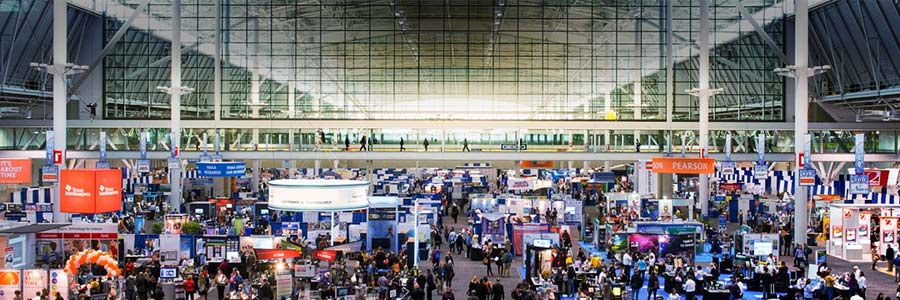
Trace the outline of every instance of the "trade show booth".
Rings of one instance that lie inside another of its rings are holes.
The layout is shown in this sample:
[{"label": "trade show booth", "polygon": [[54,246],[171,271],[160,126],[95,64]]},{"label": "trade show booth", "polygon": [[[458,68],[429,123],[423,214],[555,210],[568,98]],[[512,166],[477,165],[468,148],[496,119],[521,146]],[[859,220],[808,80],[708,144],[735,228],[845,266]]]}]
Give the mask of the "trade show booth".
[{"label": "trade show booth", "polygon": [[[878,248],[878,253],[885,253],[886,245],[896,243],[897,227],[896,223],[900,214],[900,205],[888,204],[839,204],[833,203],[828,206],[828,232],[830,236],[826,246],[827,254],[846,260],[856,262],[867,262],[871,261],[872,236],[877,234],[881,243],[875,243]],[[878,226],[879,230],[874,233],[872,224],[874,219],[879,220]]]}]

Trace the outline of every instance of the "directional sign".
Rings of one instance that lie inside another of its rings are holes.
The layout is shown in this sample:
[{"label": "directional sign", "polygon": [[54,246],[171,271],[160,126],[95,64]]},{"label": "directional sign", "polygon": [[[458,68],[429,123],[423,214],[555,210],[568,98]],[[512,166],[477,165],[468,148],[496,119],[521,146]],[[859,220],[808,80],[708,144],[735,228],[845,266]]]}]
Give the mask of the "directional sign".
[{"label": "directional sign", "polygon": [[[517,146],[516,144],[501,144],[501,150],[516,150]],[[518,145],[519,150],[523,151],[527,150],[527,144],[520,144],[522,145]]]},{"label": "directional sign", "polygon": [[813,186],[815,183],[816,173],[814,169],[800,169],[798,173],[799,177],[799,185],[802,186]]},{"label": "directional sign", "polygon": [[59,166],[55,165],[43,165],[41,168],[41,177],[42,182],[47,183],[53,183],[58,182],[59,170]]},{"label": "directional sign", "polygon": [[137,166],[136,168],[138,173],[146,173],[150,172],[150,160],[146,159],[141,159],[137,161]]},{"label": "directional sign", "polygon": [[723,161],[722,160],[721,165],[722,170],[721,171],[723,175],[733,175],[735,172],[736,166],[736,162],[732,161]]},{"label": "directional sign", "polygon": [[758,164],[754,166],[754,178],[757,180],[764,180],[768,178],[768,166],[766,165],[762,165]]},{"label": "directional sign", "polygon": [[850,175],[850,194],[866,194],[870,193],[869,179],[868,175]]}]

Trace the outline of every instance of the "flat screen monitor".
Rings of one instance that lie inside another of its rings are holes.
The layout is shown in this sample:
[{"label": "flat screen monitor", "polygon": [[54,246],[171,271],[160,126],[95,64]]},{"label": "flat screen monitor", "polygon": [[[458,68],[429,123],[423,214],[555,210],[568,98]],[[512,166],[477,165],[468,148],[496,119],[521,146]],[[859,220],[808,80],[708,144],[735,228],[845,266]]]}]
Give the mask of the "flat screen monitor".
[{"label": "flat screen monitor", "polygon": [[158,276],[162,279],[173,279],[177,277],[178,275],[178,269],[176,268],[175,268],[164,267],[160,268],[160,276]]},{"label": "flat screen monitor", "polygon": [[766,242],[756,241],[754,244],[754,255],[757,256],[767,256],[772,253],[772,242]]}]

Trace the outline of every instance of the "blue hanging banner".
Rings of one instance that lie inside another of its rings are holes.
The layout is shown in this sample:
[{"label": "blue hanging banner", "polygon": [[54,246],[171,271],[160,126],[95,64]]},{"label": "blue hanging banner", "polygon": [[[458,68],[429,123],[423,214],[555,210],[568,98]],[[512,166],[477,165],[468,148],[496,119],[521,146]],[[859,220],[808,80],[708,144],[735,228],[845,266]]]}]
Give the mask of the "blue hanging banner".
[{"label": "blue hanging banner", "polygon": [[204,177],[244,177],[246,166],[245,162],[197,162],[196,164],[199,176]]},{"label": "blue hanging banner", "polygon": [[725,145],[725,161],[731,161],[732,136],[729,132],[729,134],[726,134]]},{"label": "blue hanging banner", "polygon": [[856,175],[863,175],[865,166],[864,161],[864,157],[865,153],[864,148],[864,134],[855,134],[855,161],[854,166]]},{"label": "blue hanging banner", "polygon": [[[140,155],[140,159],[145,160],[147,157],[147,132],[141,132],[140,135],[139,147]],[[149,171],[149,163],[147,164],[148,168],[148,173]]]},{"label": "blue hanging banner", "polygon": [[[99,140],[99,146],[100,153],[99,160],[100,162],[104,162],[106,161],[107,151],[107,135],[105,131],[101,131],[100,133]],[[99,164],[97,168],[101,168],[99,166]]]},{"label": "blue hanging banner", "polygon": [[45,152],[46,165],[54,165],[54,159],[53,155],[55,147],[54,131],[48,130],[45,134],[45,148],[46,154]]},{"label": "blue hanging banner", "polygon": [[758,159],[757,164],[760,165],[765,165],[765,137],[763,134],[759,134],[757,140],[757,149]]},{"label": "blue hanging banner", "polygon": [[813,169],[813,166],[811,164],[811,154],[812,156],[811,147],[811,135],[807,133],[804,137],[805,141],[804,147],[804,151],[803,162],[804,168],[809,169]]}]

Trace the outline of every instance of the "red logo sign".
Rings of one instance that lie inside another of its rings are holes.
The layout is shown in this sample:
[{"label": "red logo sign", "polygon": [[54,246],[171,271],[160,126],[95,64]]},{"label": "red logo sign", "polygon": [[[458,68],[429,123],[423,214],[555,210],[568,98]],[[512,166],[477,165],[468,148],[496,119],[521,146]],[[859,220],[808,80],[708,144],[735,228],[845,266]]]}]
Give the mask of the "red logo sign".
[{"label": "red logo sign", "polygon": [[850,218],[852,214],[851,210],[846,210],[846,208],[843,212],[844,219],[845,218]]},{"label": "red logo sign", "polygon": [[76,170],[60,170],[60,208],[61,212],[78,213],[96,213],[121,211],[122,195],[121,169],[78,169]]},{"label": "red logo sign", "polygon": [[336,251],[330,250],[318,250],[314,252],[315,259],[316,258],[320,260],[332,262],[335,261],[337,255]]},{"label": "red logo sign", "polygon": [[804,158],[804,153],[800,152],[799,154],[798,152],[798,166],[801,168],[805,167]]},{"label": "red logo sign", "polygon": [[62,151],[57,149],[53,151],[53,163],[58,165],[62,163]]},{"label": "red logo sign", "polygon": [[863,172],[869,177],[869,186],[876,186],[880,187],[887,186],[888,184],[889,171],[887,170],[868,169]]}]

